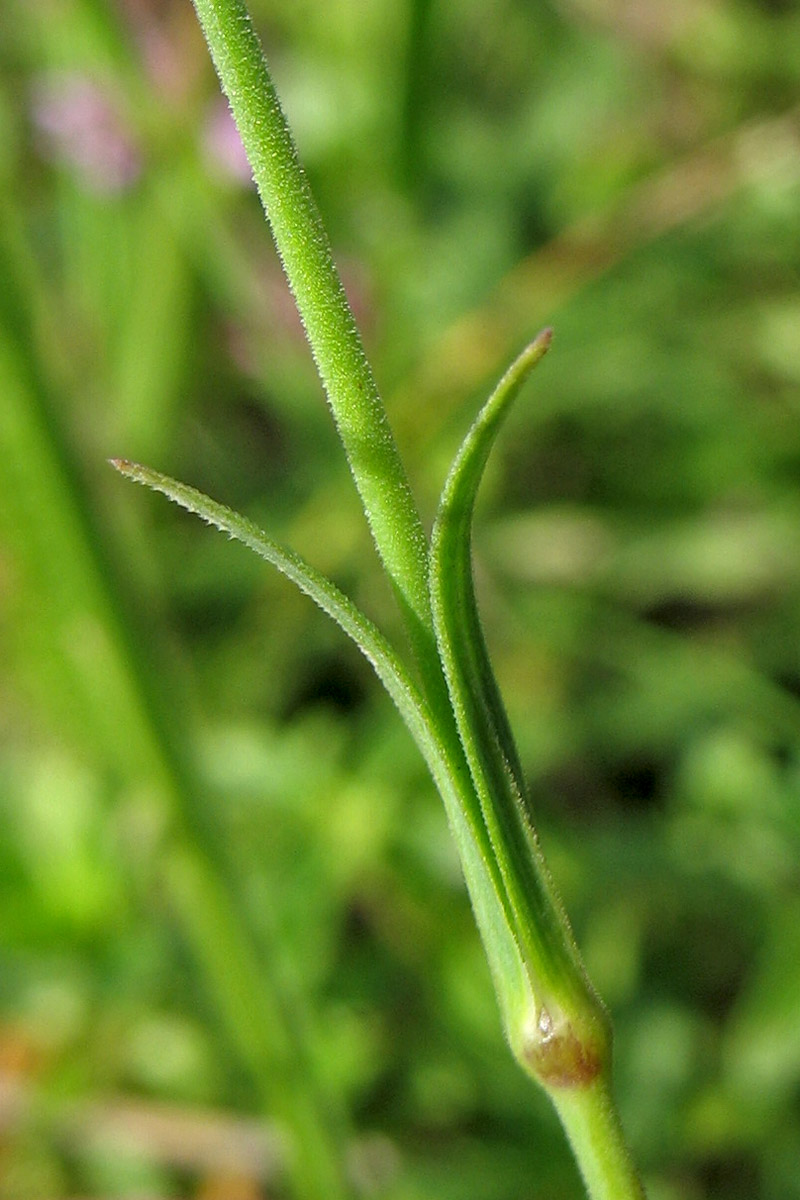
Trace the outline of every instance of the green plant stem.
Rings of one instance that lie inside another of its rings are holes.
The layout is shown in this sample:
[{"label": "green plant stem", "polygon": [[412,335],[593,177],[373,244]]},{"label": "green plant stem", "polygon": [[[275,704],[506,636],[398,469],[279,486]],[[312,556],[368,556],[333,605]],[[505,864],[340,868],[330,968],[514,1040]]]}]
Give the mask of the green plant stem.
[{"label": "green plant stem", "polygon": [[223,87],[229,100],[297,307],[380,555],[400,601],[414,650],[426,682],[441,693],[442,687],[433,638],[427,583],[427,546],[424,532],[386,414],[334,261],[325,229],[304,173],[244,0],[193,0]]},{"label": "green plant stem", "polygon": [[[111,460],[123,474],[158,491],[240,541],[287,575],[348,633],[372,663],[422,751],[448,811],[512,1045],[523,1068],[546,1089],[559,1112],[593,1200],[641,1200],[643,1193],[622,1135],[610,1093],[610,1048],[601,1012],[580,971],[573,972],[571,936],[547,898],[548,884],[529,880],[527,900],[520,895],[524,908],[538,908],[536,913],[515,912],[506,871],[508,846],[516,840],[513,830],[493,845],[448,725],[443,730],[382,634],[337,588],[291,551],[280,546],[249,521],[186,485],[126,460]],[[544,349],[541,341],[533,343],[510,369],[476,423],[462,450],[460,466],[445,494],[467,525],[481,462],[468,469],[476,448],[488,453],[487,440],[525,372]],[[258,1044],[259,1014],[242,1005],[231,1013],[231,1024]],[[302,1109],[293,1111],[293,1124],[305,1147],[319,1129],[303,1127],[309,1113]],[[448,562],[446,576],[466,580],[467,563]],[[237,939],[231,929],[224,938],[209,937],[210,947]],[[537,953],[534,939],[545,935],[552,945]],[[218,926],[218,904],[210,907],[212,932]],[[473,652],[482,642],[478,631],[472,632]],[[498,740],[506,741],[510,734],[495,727]],[[525,877],[517,852],[517,871]],[[600,1040],[592,1053],[592,1043],[599,1032]],[[550,975],[550,994],[543,990]],[[505,721],[501,707],[494,715]],[[551,987],[562,993],[561,1004]]]},{"label": "green plant stem", "polygon": [[424,695],[417,700],[387,648],[338,595],[292,556],[241,519],[182,486],[118,459],[115,465],[239,536],[301,584],[362,646],[398,703],[427,758],[451,816],[478,921],[489,956],[511,1045],[521,1064],[550,1094],[565,1126],[593,1200],[641,1200],[643,1192],[630,1161],[610,1095],[610,1039],[605,1016],[586,979],[566,921],[553,892],[525,808],[522,774],[482,637],[472,589],[469,533],[475,492],[500,418],[528,369],[545,351],[550,335],[536,341],[506,375],[479,418],[446,486],[430,553],[388,421],[336,268],[322,222],[304,175],[244,0],[194,0],[223,88],[227,94],[380,556],[400,601],[422,677]]},{"label": "green plant stem", "polygon": [[569,1139],[591,1200],[645,1200],[645,1192],[640,1178],[633,1164],[622,1130],[617,1110],[611,1092],[608,1076],[605,1072],[588,1087],[553,1089],[548,1091]]}]

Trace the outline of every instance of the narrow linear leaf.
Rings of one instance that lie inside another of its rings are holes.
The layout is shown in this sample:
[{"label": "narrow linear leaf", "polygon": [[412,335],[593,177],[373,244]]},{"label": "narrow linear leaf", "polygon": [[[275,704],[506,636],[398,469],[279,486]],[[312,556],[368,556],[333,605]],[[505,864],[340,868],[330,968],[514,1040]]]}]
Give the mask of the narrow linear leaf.
[{"label": "narrow linear leaf", "polygon": [[460,744],[450,721],[435,720],[423,696],[385,636],[335,584],[288,548],[283,547],[244,516],[224,506],[191,487],[150,468],[121,459],[112,459],[110,464],[127,477],[153,489],[248,547],[288,577],[348,634],[375,669],[420,750],[442,798],[458,848],[470,897],[495,975],[515,980],[515,995],[524,991],[523,969],[504,904],[505,896],[499,870]]},{"label": "narrow linear leaf", "polygon": [[399,657],[383,634],[333,582],[291,550],[282,546],[247,518],[219,503],[192,487],[148,467],[122,459],[110,459],[110,463],[123,475],[167,496],[172,501],[248,547],[280,571],[332,618],[356,644],[371,664],[415,736],[425,727],[427,737],[430,721],[424,700]]},{"label": "narrow linear leaf", "polygon": [[430,585],[436,636],[460,736],[491,843],[499,865],[507,908],[528,976],[535,1011],[517,1014],[521,1026],[508,1031],[513,1048],[526,1066],[545,1086],[589,1082],[604,1068],[608,1039],[603,1011],[586,978],[571,931],[549,875],[529,815],[522,770],[501,696],[492,670],[476,604],[471,565],[471,527],[477,491],[488,456],[503,419],[526,377],[550,346],[551,330],[545,330],[526,348],[502,378],[463,442],[444,487],[432,537]]},{"label": "narrow linear leaf", "polygon": [[[447,644],[453,646],[453,668],[459,661],[464,665],[458,675],[469,685],[470,700],[481,705],[484,716],[483,725],[490,728],[519,793],[524,791],[523,775],[515,744],[491,665],[474,596],[471,561],[471,530],[476,497],[490,451],[503,419],[530,372],[546,353],[553,333],[547,328],[529,344],[504,375],[478,416],[459,450],[442,492],[433,535],[434,551],[439,561],[431,566],[430,585],[439,602],[439,622],[443,631],[457,634],[460,622],[462,636],[457,643],[448,638]],[[467,699],[460,687],[461,702]]]},{"label": "narrow linear leaf", "polygon": [[549,345],[550,331],[539,335],[508,370],[467,436],[445,486],[429,552],[422,524],[313,199],[244,0],[193,0],[244,144],[381,559],[400,602],[419,674],[419,686],[386,638],[334,584],[291,551],[277,544],[246,518],[167,476],[119,458],[111,463],[125,475],[160,492],[244,544],[280,570],[339,624],[373,665],[422,752],[448,812],[512,1046],[520,1063],[549,1090],[569,1134],[593,1200],[638,1200],[642,1193],[625,1149],[609,1092],[610,1037],[605,1015],[585,977],[569,927],[547,873],[525,803],[523,774],[483,637],[473,589],[470,540],[474,501],[488,454],[509,403]]}]

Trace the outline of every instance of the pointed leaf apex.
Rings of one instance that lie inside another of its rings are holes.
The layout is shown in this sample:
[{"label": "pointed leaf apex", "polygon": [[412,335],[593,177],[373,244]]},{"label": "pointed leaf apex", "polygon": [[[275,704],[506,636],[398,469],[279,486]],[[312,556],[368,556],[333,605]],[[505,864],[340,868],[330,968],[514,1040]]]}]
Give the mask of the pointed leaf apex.
[{"label": "pointed leaf apex", "polygon": [[554,335],[554,331],[552,327],[548,326],[541,330],[532,341],[531,347],[536,346],[540,348],[542,353],[546,352],[550,345]]},{"label": "pointed leaf apex", "polygon": [[516,367],[521,367],[525,373],[541,359],[550,347],[553,337],[553,328],[548,326],[541,330],[522,352],[514,365]]}]

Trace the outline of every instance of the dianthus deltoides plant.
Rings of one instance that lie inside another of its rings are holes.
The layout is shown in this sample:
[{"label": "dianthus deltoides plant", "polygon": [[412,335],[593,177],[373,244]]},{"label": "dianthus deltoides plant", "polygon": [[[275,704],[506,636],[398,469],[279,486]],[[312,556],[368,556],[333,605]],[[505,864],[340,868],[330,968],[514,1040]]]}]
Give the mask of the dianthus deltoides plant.
[{"label": "dianthus deltoides plant", "polygon": [[477,610],[471,569],[471,524],[476,495],[488,454],[512,400],[551,342],[550,330],[542,331],[507,369],[465,438],[446,481],[428,542],[316,208],[244,0],[193,0],[223,86],[228,97],[378,551],[402,610],[409,652],[399,655],[379,629],[329,580],[241,516],[190,487],[122,458],[112,462],[122,473],[160,492],[251,548],[291,579],[343,628],[371,662],[420,749],[445,805],[493,978],[508,1042],[518,1063],[550,1095],[568,1135],[592,1200],[642,1200],[643,1189],[626,1147],[611,1094],[611,1034],[609,1020],[586,975],[531,824],[522,769],[488,655]]}]

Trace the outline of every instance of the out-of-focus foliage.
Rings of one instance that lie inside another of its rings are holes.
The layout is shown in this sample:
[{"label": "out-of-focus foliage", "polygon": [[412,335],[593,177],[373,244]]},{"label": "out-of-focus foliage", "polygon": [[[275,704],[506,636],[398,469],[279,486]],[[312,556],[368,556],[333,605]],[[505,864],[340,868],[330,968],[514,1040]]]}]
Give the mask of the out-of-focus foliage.
[{"label": "out-of-focus foliage", "polygon": [[[276,259],[187,0],[9,0],[4,7],[0,112],[0,1193],[9,1200],[86,1196],[255,1198],[292,1194],[281,1167],[284,1123],[330,1139],[365,1195],[444,1200],[575,1200],[582,1192],[554,1118],[505,1053],[488,979],[439,802],[388,700],[343,637],[264,565],[158,499],[126,486],[104,463],[112,453],[146,461],[243,510],[328,572],[376,618],[398,629]],[[557,340],[499,448],[482,509],[477,568],[487,631],[530,779],[542,839],[594,979],[615,1016],[619,1102],[653,1200],[793,1200],[800,1186],[800,9],[781,0],[552,0],[260,1],[252,5],[426,517],[469,416],[511,354],[545,321]]]}]

